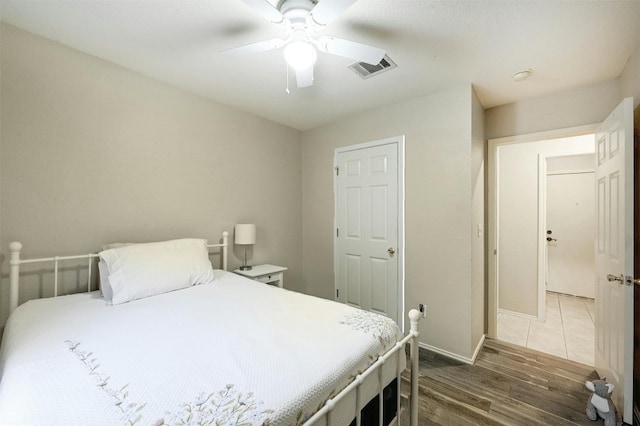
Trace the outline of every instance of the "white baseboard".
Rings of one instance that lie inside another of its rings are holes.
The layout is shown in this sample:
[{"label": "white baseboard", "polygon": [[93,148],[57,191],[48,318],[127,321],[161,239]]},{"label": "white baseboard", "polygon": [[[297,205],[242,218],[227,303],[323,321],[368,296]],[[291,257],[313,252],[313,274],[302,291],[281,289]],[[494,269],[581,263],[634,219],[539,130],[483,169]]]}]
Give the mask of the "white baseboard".
[{"label": "white baseboard", "polygon": [[538,317],[535,315],[524,314],[519,312],[511,311],[503,309],[498,309],[498,313],[503,313],[509,315],[515,316],[530,320],[538,320]]},{"label": "white baseboard", "polygon": [[483,334],[471,358],[461,356],[457,354],[435,347],[422,342],[419,343],[419,347],[436,353],[458,361],[462,362],[466,364],[473,365],[483,345],[485,339],[485,335]]},{"label": "white baseboard", "polygon": [[486,335],[484,334],[483,334],[480,339],[477,345],[473,355],[472,358],[474,364],[480,351],[481,350],[485,340]]}]

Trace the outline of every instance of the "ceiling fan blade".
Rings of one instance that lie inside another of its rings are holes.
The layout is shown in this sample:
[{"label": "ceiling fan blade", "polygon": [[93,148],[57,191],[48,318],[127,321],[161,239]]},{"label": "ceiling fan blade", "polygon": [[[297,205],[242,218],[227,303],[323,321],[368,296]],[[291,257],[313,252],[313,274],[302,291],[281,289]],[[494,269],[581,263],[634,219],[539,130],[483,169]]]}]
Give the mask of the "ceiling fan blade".
[{"label": "ceiling fan blade", "polygon": [[318,41],[318,47],[321,51],[353,59],[359,62],[364,62],[373,65],[377,65],[384,57],[387,52],[383,49],[352,41],[330,36],[323,36]]},{"label": "ceiling fan blade", "polygon": [[305,69],[296,70],[296,75],[297,87],[302,88],[312,86],[314,81],[314,77],[313,73],[315,67],[311,66]]},{"label": "ceiling fan blade", "polygon": [[283,46],[285,42],[284,40],[277,38],[256,42],[241,46],[224,50],[219,53],[231,55],[242,54],[249,54],[262,52],[279,48]]},{"label": "ceiling fan blade", "polygon": [[266,0],[241,0],[247,5],[265,17],[269,21],[273,23],[279,23],[283,22],[285,18],[284,15]]},{"label": "ceiling fan blade", "polygon": [[310,15],[311,19],[316,23],[322,25],[326,25],[333,21],[353,4],[357,0],[322,0],[311,10]]}]

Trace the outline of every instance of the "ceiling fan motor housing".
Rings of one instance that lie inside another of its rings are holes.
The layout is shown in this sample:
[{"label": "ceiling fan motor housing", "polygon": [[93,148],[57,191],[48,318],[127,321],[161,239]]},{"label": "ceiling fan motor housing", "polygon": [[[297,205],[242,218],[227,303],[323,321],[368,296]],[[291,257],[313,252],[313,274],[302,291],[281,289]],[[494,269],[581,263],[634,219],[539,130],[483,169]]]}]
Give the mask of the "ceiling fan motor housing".
[{"label": "ceiling fan motor housing", "polygon": [[303,26],[308,24],[307,19],[312,9],[315,7],[316,3],[312,0],[282,0],[278,5],[278,9],[289,21],[294,28],[297,26]]}]

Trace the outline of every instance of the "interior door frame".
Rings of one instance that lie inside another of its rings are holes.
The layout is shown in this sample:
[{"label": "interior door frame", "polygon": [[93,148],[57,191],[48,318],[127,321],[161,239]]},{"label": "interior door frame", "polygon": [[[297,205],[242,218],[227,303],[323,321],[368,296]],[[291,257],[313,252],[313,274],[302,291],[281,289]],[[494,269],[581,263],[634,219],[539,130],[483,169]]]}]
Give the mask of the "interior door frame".
[{"label": "interior door frame", "polygon": [[[334,152],[334,158],[333,162],[334,170],[334,231],[338,226],[338,191],[336,175],[335,171],[338,166],[337,161],[337,154],[358,150],[393,144],[397,145],[397,168],[398,174],[397,178],[398,192],[397,208],[398,216],[398,242],[395,256],[398,262],[397,274],[398,292],[397,296],[398,304],[398,325],[401,330],[404,330],[405,284],[404,280],[405,272],[405,259],[404,255],[405,245],[405,240],[404,236],[405,232],[404,220],[405,214],[404,206],[405,194],[405,135],[401,135],[392,137],[348,146],[336,148]],[[335,233],[333,238],[334,260],[334,300],[337,300],[336,293],[338,281],[337,237]]]},{"label": "interior door frame", "polygon": [[[634,285],[634,343],[633,366],[633,416],[634,424],[640,424],[640,286]],[[640,104],[634,110],[634,192],[637,196],[640,193]],[[640,277],[640,196],[634,197],[634,278]]]},{"label": "interior door frame", "polygon": [[[487,166],[487,197],[488,211],[487,234],[488,238],[487,255],[487,271],[488,275],[487,294],[487,337],[497,339],[497,319],[498,313],[499,281],[498,272],[499,250],[498,244],[499,240],[499,231],[498,227],[499,219],[499,194],[498,187],[499,177],[498,172],[499,168],[498,147],[508,145],[525,143],[551,139],[558,139],[584,135],[595,133],[600,123],[541,132],[492,139],[488,139]],[[538,272],[539,273],[541,259],[538,258]],[[538,316],[540,313],[541,303],[538,303]],[[538,297],[542,297],[539,284]],[[540,247],[537,254],[540,256]]]}]

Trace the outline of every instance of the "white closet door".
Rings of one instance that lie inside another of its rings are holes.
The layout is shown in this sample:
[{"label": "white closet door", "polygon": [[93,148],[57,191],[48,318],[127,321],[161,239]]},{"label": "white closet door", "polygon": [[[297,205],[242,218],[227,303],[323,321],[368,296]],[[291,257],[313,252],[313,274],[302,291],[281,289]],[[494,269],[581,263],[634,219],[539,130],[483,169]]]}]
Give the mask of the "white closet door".
[{"label": "white closet door", "polygon": [[398,144],[394,143],[337,153],[336,198],[336,297],[339,301],[388,316],[400,324],[398,314]]}]

